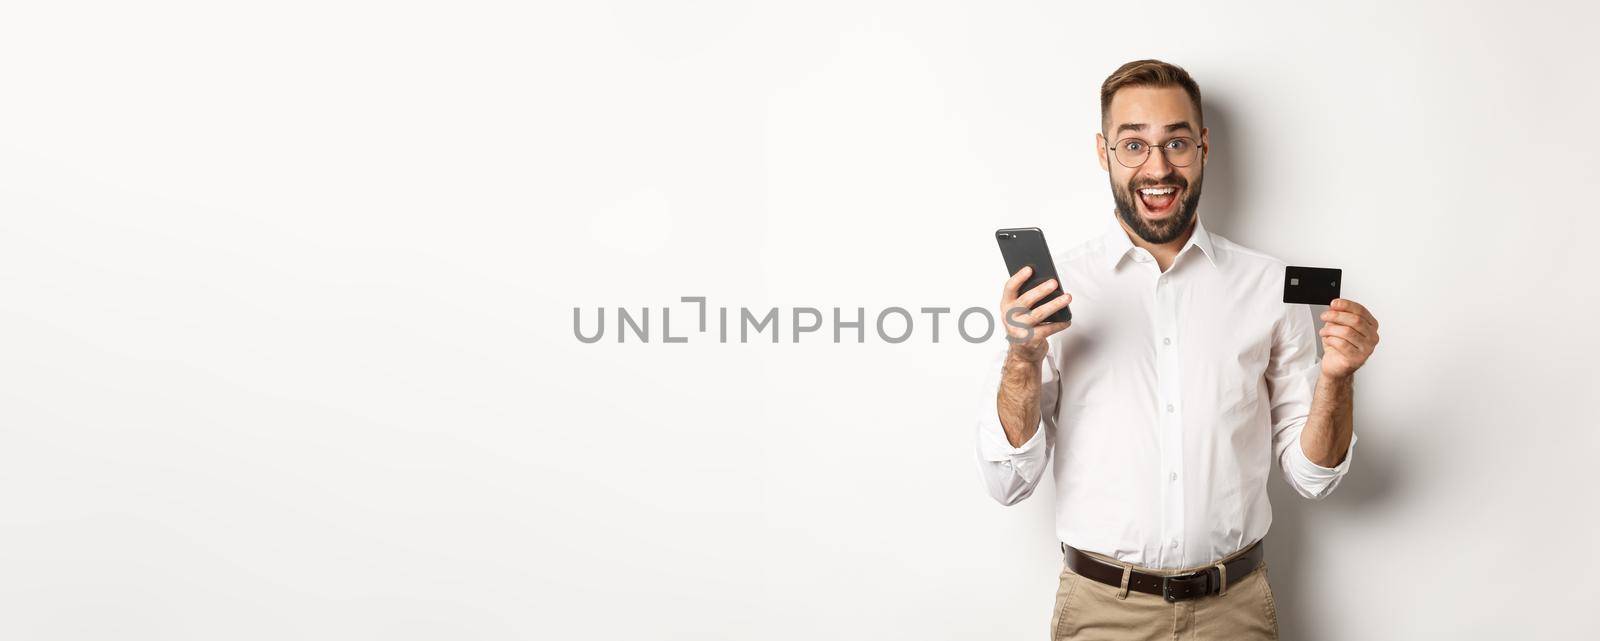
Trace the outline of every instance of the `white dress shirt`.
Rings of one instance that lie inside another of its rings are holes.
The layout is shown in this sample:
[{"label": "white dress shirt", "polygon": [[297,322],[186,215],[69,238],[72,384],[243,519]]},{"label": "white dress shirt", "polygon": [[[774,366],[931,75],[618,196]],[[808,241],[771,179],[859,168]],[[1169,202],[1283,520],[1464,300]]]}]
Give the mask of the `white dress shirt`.
[{"label": "white dress shirt", "polygon": [[1113,216],[1107,232],[1055,257],[1063,289],[1071,294],[1072,325],[1049,338],[1050,348],[1041,366],[1041,426],[1021,447],[1011,447],[997,416],[996,395],[1008,344],[1001,344],[984,385],[977,435],[978,463],[990,496],[1007,506],[1031,496],[1050,461],[1055,487],[1055,520],[1058,539],[1070,545],[1144,567],[1171,569],[1210,564],[1265,536],[1272,521],[1266,486],[1273,460],[1279,461],[1285,480],[1302,496],[1317,500],[1331,493],[1348,470],[1356,438],[1336,469],[1319,466],[1306,458],[1299,443],[1320,374],[1319,343],[1309,305],[1282,303],[1285,262],[1209,233],[1197,219],[1192,235],[1165,274],[1148,251],[1134,245]]}]

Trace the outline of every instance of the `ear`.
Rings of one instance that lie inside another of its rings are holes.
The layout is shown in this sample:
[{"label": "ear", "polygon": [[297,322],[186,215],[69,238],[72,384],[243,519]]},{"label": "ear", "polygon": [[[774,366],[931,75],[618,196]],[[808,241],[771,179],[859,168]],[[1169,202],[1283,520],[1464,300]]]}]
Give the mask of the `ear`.
[{"label": "ear", "polygon": [[1108,151],[1105,138],[1101,133],[1096,133],[1095,137],[1096,141],[1096,148],[1099,164],[1103,170],[1109,172]]},{"label": "ear", "polygon": [[1209,129],[1203,126],[1201,132],[1202,156],[1202,164],[1206,161],[1211,148],[1209,141]]}]

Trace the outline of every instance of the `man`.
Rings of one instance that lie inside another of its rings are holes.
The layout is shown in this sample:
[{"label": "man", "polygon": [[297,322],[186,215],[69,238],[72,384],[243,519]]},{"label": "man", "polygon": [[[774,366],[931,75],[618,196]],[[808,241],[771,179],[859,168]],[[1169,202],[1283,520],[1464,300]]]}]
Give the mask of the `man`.
[{"label": "man", "polygon": [[[1106,234],[1070,249],[1056,262],[1060,279],[1019,293],[1030,272],[1026,268],[1005,282],[1000,308],[1010,340],[992,370],[977,438],[979,465],[990,495],[1006,506],[1031,496],[1053,456],[1056,526],[1065,559],[1051,622],[1052,639],[1277,639],[1277,622],[1260,543],[1272,520],[1265,486],[1274,460],[1295,491],[1310,500],[1328,496],[1347,472],[1355,440],[1352,423],[1352,375],[1369,359],[1378,341],[1378,323],[1366,308],[1349,299],[1336,299],[1321,316],[1326,326],[1316,331],[1308,305],[1282,303],[1284,261],[1209,233],[1196,216],[1209,144],[1198,86],[1184,69],[1161,61],[1143,60],[1122,65],[1101,86],[1102,128],[1097,138],[1100,165],[1108,172],[1117,209]],[[1070,303],[1073,321],[1040,322]],[[1060,285],[1065,295],[1025,312]]]}]

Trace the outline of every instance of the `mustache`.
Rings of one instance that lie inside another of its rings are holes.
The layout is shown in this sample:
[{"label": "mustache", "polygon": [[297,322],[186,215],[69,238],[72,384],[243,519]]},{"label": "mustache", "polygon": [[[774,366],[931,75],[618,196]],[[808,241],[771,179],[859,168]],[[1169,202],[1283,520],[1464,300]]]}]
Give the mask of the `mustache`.
[{"label": "mustache", "polygon": [[1175,173],[1158,179],[1134,179],[1129,181],[1128,186],[1129,191],[1132,192],[1142,188],[1166,185],[1171,185],[1185,189],[1189,186],[1187,180],[1180,174]]}]

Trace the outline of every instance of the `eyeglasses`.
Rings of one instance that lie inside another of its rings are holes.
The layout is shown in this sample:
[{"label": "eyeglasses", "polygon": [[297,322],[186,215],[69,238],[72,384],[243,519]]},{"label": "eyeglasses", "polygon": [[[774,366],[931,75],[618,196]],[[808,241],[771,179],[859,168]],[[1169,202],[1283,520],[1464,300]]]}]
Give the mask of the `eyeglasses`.
[{"label": "eyeglasses", "polygon": [[[1130,168],[1140,168],[1148,159],[1153,145],[1139,138],[1125,138],[1115,143],[1111,148],[1112,154],[1121,165]],[[1198,152],[1203,145],[1188,137],[1176,137],[1167,140],[1159,146],[1168,163],[1177,167],[1187,167],[1198,157]]]}]

